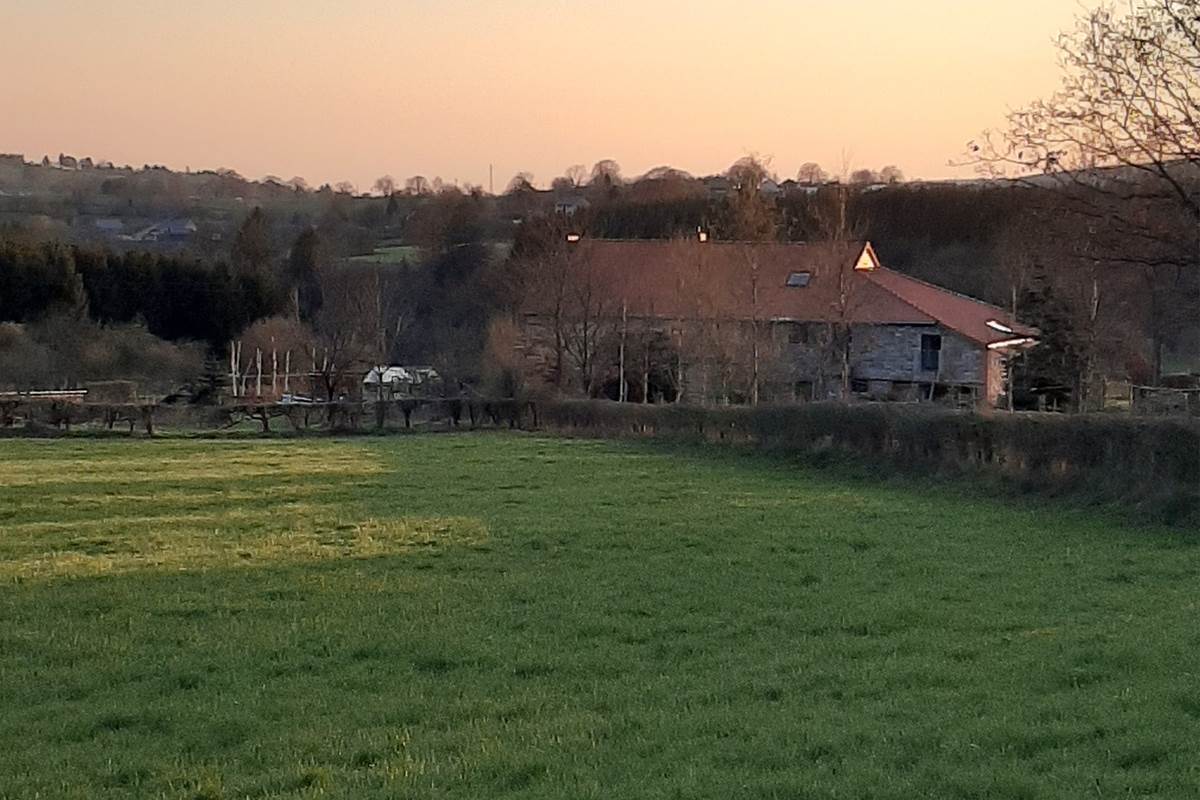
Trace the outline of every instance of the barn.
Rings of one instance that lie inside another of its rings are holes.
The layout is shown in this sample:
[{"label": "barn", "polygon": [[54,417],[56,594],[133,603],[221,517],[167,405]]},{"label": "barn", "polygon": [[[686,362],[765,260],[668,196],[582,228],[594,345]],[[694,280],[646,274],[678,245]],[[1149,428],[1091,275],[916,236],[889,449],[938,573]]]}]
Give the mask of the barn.
[{"label": "barn", "polygon": [[666,241],[592,240],[572,237],[558,260],[546,266],[522,306],[517,348],[526,373],[550,384],[596,396],[649,401],[740,402],[828,399],[850,393],[876,399],[937,400],[960,405],[993,406],[1006,394],[1007,362],[1013,355],[1036,344],[1037,330],[1018,322],[1004,309],[886,268],[870,242],[774,243],[716,242],[704,238]]}]

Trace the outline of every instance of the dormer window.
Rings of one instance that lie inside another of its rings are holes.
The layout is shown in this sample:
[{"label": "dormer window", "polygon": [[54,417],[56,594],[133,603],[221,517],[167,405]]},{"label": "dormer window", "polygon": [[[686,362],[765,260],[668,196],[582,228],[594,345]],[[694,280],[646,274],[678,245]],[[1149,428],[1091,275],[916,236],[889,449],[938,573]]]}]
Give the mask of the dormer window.
[{"label": "dormer window", "polygon": [[812,273],[805,271],[803,272],[791,272],[787,277],[786,286],[792,288],[803,288],[808,286],[810,282]]}]

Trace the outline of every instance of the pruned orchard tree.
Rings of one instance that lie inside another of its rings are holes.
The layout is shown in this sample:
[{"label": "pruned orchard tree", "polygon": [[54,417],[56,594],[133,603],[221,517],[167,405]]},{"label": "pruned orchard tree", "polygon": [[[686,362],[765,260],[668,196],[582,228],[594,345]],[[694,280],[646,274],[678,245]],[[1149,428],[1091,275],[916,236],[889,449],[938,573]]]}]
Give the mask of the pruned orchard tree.
[{"label": "pruned orchard tree", "polygon": [[1080,16],[1074,29],[1061,34],[1058,43],[1063,85],[1053,95],[1010,113],[1006,129],[986,132],[980,140],[969,144],[970,157],[987,173],[1026,175],[1024,183],[1056,193],[1053,203],[1085,219],[1088,240],[1064,266],[1093,271],[1097,266],[1141,270],[1148,304],[1146,315],[1156,378],[1161,374],[1162,352],[1180,323],[1200,312],[1200,258],[1200,5],[1194,0],[1137,0],[1127,9],[1108,4]]}]

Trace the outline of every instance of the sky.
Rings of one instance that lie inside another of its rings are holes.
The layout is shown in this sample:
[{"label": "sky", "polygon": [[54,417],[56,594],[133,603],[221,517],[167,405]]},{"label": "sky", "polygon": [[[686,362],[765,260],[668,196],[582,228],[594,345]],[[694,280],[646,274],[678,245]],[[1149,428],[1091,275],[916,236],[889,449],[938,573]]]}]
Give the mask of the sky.
[{"label": "sky", "polygon": [[969,177],[971,169],[949,166],[982,130],[1002,125],[1006,111],[1052,91],[1060,80],[1053,40],[1082,10],[1081,0],[417,0],[6,0],[0,0],[0,150],[35,159],[62,152],[125,164],[163,164],[176,169],[232,168],[250,178],[303,176],[313,184],[349,180],[365,191],[384,173],[402,179],[415,174],[488,187],[490,164],[498,192],[518,170],[531,172],[540,186],[574,165],[612,157],[631,176],[665,163],[699,175],[718,172],[748,153],[767,157],[780,177],[794,176],[801,163],[815,160],[831,172],[896,163],[911,178]]}]

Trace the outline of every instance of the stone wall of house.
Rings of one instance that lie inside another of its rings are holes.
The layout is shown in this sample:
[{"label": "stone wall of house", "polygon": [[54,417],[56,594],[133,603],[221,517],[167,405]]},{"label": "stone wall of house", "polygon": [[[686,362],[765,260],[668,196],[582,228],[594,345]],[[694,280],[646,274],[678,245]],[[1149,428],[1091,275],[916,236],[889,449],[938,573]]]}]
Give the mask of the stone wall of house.
[{"label": "stone wall of house", "polygon": [[[860,325],[853,328],[851,342],[851,378],[873,384],[872,392],[876,393],[891,382],[949,384],[982,387],[984,380],[984,360],[982,348],[959,335],[934,325]],[[822,375],[836,383],[841,367],[840,355],[829,326],[817,323],[776,323],[775,338],[794,373],[794,380],[819,383]],[[938,333],[942,337],[938,371],[921,370],[921,336]]]},{"label": "stone wall of house", "polygon": [[[916,385],[933,383],[983,388],[986,366],[982,347],[937,325],[855,325],[851,341],[851,378],[868,384],[868,391],[880,395],[895,395],[893,382]],[[840,392],[840,356],[830,326],[820,323],[797,323],[782,322],[770,324],[769,338],[760,349],[760,381],[766,398],[783,401],[801,395],[813,399],[823,399]],[[549,320],[531,316],[524,319],[519,347],[528,375],[554,383],[554,329]],[[714,388],[713,364],[706,363],[693,352],[687,352],[684,359],[684,400],[693,401],[708,399],[699,395]],[[934,333],[942,336],[938,371],[921,370],[921,336]],[[636,324],[638,329],[655,329],[675,340],[680,321],[642,321]],[[747,373],[748,365],[742,365],[739,373]],[[685,330],[684,339],[695,341]]]},{"label": "stone wall of house", "polygon": [[[959,335],[934,325],[875,325],[855,327],[852,342],[852,378],[871,381],[897,381],[982,386],[984,382],[984,357],[983,348]],[[938,371],[922,370],[921,365],[921,337],[930,334],[938,334],[942,336]]]}]

